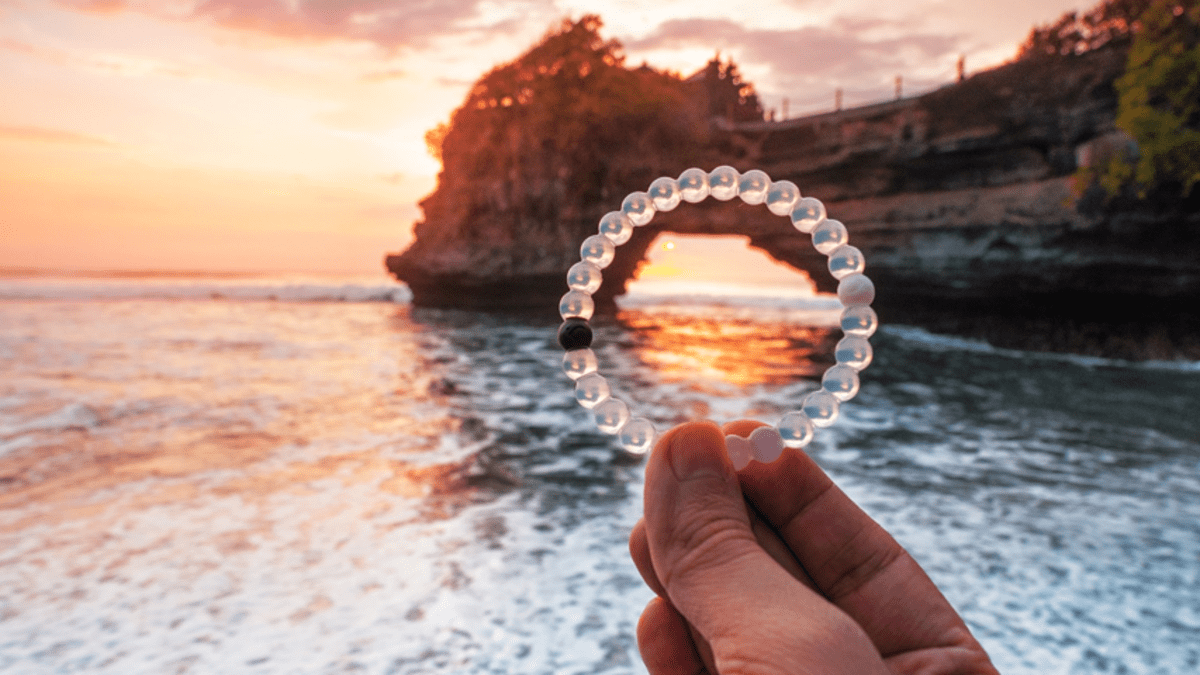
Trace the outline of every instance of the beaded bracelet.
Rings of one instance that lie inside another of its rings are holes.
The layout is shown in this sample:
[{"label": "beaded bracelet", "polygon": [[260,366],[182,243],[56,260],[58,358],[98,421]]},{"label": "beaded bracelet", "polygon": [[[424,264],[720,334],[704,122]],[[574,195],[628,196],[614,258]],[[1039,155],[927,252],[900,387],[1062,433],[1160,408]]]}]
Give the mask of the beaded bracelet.
[{"label": "beaded bracelet", "polygon": [[589,321],[595,310],[591,295],[601,286],[602,272],[614,259],[616,247],[629,241],[634,227],[646,225],[658,211],[671,211],[683,201],[695,204],[710,196],[724,202],[738,196],[749,205],[765,204],[774,215],[789,216],[796,230],[811,235],[815,249],[828,256],[828,269],[839,282],[837,296],[845,308],[839,322],[844,335],[835,348],[836,365],[825,370],[821,388],[805,397],[799,410],[787,413],[775,427],[759,427],[747,438],[727,435],[727,448],[736,469],[743,469],[752,459],[767,463],[775,461],[786,447],[801,448],[812,442],[816,429],[831,426],[839,416],[839,405],[859,393],[858,372],[869,365],[874,355],[868,339],[878,328],[878,318],[869,305],[876,295],[873,283],[864,275],[865,261],[861,250],[849,245],[846,227],[837,220],[827,219],[824,205],[813,197],[802,198],[796,185],[789,181],[772,181],[764,171],[752,170],[741,174],[731,166],[721,166],[710,172],[691,167],[676,179],[661,177],[652,182],[647,192],[633,192],[624,198],[620,211],[609,212],[599,221],[599,233],[586,238],[581,247],[581,261],[570,268],[566,277],[570,291],[563,296],[558,307],[564,320],[558,331],[558,341],[565,350],[563,370],[575,383],[575,397],[582,406],[592,411],[599,430],[617,436],[623,448],[640,455],[652,448],[657,431],[645,417],[633,417],[627,404],[612,396],[608,382],[598,372],[598,360],[591,349],[592,335]]}]

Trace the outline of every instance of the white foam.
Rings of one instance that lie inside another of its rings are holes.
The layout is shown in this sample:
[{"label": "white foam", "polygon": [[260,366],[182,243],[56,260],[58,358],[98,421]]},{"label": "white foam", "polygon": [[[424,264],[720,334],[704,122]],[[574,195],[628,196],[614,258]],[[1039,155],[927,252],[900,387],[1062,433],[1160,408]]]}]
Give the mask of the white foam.
[{"label": "white foam", "polygon": [[98,300],[215,300],[301,302],[371,302],[406,303],[411,301],[411,293],[407,286],[391,280],[374,277],[331,278],[311,277],[263,277],[56,277],[0,278],[0,300],[64,300],[75,301]]}]

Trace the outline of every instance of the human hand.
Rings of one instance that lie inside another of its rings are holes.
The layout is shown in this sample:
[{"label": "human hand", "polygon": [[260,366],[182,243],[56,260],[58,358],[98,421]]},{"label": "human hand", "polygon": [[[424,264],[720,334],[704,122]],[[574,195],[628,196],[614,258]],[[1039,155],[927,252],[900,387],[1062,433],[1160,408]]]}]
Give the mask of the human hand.
[{"label": "human hand", "polygon": [[644,609],[637,630],[640,652],[651,675],[807,674],[834,675],[906,674],[935,675],[998,674],[983,649],[922,569],[889,534],[847,497],[805,453],[786,451],[774,464],[753,463],[736,473],[725,451],[725,434],[747,435],[761,423],[740,420],[720,429],[710,422],[687,423],[669,431],[657,444],[647,464],[644,517],[631,532],[630,551],[640,573],[657,595]]}]

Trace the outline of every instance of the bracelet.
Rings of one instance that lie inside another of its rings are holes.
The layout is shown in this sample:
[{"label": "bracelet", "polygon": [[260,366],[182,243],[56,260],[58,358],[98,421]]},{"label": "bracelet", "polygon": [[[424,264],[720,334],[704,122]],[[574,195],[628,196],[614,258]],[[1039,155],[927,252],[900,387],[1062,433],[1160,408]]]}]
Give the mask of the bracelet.
[{"label": "bracelet", "polygon": [[878,328],[878,318],[869,305],[875,298],[874,284],[862,273],[866,265],[862,251],[848,244],[848,232],[841,222],[826,218],[825,206],[817,199],[801,196],[797,186],[789,181],[772,181],[764,171],[752,170],[741,174],[731,166],[720,166],[709,173],[697,168],[686,169],[677,179],[662,177],[653,181],[646,192],[635,191],[624,198],[620,210],[607,213],[599,221],[599,233],[586,238],[581,247],[581,261],[570,268],[566,277],[570,290],[560,299],[559,310],[564,322],[558,330],[558,341],[565,350],[562,369],[575,383],[576,400],[591,412],[600,431],[617,436],[623,448],[638,455],[650,451],[657,433],[648,418],[632,416],[627,403],[612,396],[607,380],[598,373],[598,360],[591,348],[592,332],[589,321],[595,311],[592,295],[602,284],[602,271],[613,261],[617,247],[630,240],[634,227],[648,224],[657,212],[674,210],[682,201],[697,203],[710,196],[725,202],[738,196],[749,205],[765,204],[774,215],[789,216],[796,230],[811,235],[815,249],[828,256],[828,269],[839,282],[837,296],[845,308],[839,322],[844,335],[835,348],[836,364],[824,371],[821,388],[805,397],[799,410],[785,414],[775,427],[759,427],[748,438],[727,435],[727,448],[735,468],[742,469],[752,460],[768,463],[775,461],[786,447],[800,449],[812,442],[817,428],[829,427],[839,418],[839,404],[854,398],[860,388],[858,373],[869,365],[874,355],[868,339]]}]

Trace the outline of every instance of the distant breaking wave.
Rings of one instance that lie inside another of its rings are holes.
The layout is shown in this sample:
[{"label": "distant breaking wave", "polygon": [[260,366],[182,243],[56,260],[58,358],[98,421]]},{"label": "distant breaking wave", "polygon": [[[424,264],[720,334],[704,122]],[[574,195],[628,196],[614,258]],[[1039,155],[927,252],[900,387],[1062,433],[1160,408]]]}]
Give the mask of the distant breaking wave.
[{"label": "distant breaking wave", "polygon": [[346,278],[246,276],[179,277],[158,275],[140,276],[135,275],[112,276],[37,277],[0,279],[0,300],[58,300],[77,301],[100,300],[209,300],[307,302],[365,302],[408,303],[412,296],[407,286],[385,278],[371,277]]}]

